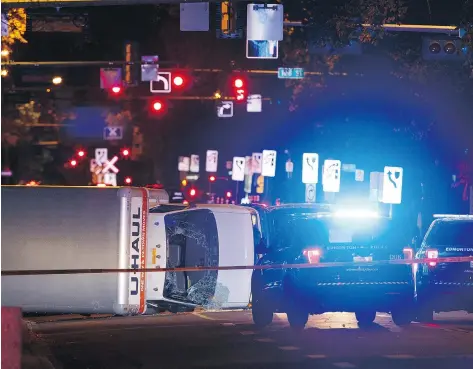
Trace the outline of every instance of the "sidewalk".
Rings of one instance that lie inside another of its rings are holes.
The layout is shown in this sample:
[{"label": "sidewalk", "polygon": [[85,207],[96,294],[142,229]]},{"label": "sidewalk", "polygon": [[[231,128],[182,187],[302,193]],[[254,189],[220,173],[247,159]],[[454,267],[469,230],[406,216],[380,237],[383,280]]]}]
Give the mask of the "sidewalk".
[{"label": "sidewalk", "polygon": [[49,350],[46,343],[40,341],[40,338],[36,336],[33,330],[34,323],[27,321],[23,320],[22,335],[23,344],[22,351],[22,369],[56,369],[48,358],[49,354]]}]

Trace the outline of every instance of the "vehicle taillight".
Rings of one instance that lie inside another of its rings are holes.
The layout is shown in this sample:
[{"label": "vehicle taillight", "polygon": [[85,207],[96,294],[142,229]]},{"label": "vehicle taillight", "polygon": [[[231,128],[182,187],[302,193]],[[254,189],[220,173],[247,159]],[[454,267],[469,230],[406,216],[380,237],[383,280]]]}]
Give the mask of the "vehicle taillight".
[{"label": "vehicle taillight", "polygon": [[304,256],[306,257],[310,265],[311,264],[316,264],[320,262],[320,259],[322,254],[322,250],[319,248],[311,248],[303,251]]},{"label": "vehicle taillight", "polygon": [[[437,259],[439,254],[437,249],[427,249],[426,252],[426,258],[429,259]],[[437,263],[432,261],[433,262],[429,262],[429,266],[433,266],[432,267],[436,266]]]},{"label": "vehicle taillight", "polygon": [[413,259],[413,254],[414,252],[412,248],[408,247],[407,247],[403,249],[404,260],[405,259],[409,260]]}]

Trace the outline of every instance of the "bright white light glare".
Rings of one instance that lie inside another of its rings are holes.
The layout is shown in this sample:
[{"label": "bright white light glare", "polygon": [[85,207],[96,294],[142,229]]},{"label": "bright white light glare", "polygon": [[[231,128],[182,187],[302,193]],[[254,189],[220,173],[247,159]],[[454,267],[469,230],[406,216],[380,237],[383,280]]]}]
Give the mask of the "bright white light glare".
[{"label": "bright white light glare", "polygon": [[9,55],[9,50],[4,49],[2,50],[1,51],[1,56],[5,56],[5,57]]},{"label": "bright white light glare", "polygon": [[57,85],[61,84],[63,80],[62,81],[62,77],[58,76],[57,76],[52,79],[52,83],[55,85]]},{"label": "bright white light glare", "polygon": [[334,212],[334,216],[338,218],[378,218],[379,214],[375,211],[363,209],[355,209],[353,210],[341,210]]}]

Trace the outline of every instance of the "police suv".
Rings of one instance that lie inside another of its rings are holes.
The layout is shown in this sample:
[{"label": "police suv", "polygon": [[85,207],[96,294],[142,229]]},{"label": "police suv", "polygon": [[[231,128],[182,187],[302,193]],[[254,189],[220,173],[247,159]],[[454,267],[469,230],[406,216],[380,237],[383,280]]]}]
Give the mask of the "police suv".
[{"label": "police suv", "polygon": [[[272,322],[274,312],[286,312],[291,327],[303,328],[308,320],[309,315],[340,311],[355,312],[359,324],[369,324],[373,322],[377,312],[389,312],[397,325],[409,324],[414,316],[414,284],[411,264],[377,264],[372,262],[387,260],[413,259],[413,249],[406,247],[408,236],[404,237],[400,227],[396,227],[390,218],[380,216],[374,211],[350,209],[334,209],[326,205],[304,205],[298,204],[269,207],[254,207],[260,215],[262,227],[262,242],[256,246],[256,253],[260,255],[256,265],[274,265],[276,268],[254,270],[252,277],[252,312],[254,324],[264,327]],[[298,264],[305,267],[285,268],[286,264]],[[332,263],[348,262],[344,265],[327,266]]]},{"label": "police suv", "polygon": [[[473,215],[440,215],[434,215],[435,219],[429,228],[419,249],[415,255],[415,259],[432,259],[432,261],[422,264],[415,264],[417,301],[419,306],[419,321],[433,321],[433,312],[465,310],[473,313]],[[470,261],[460,262],[437,262],[436,258],[448,258],[451,257],[471,257]]]}]

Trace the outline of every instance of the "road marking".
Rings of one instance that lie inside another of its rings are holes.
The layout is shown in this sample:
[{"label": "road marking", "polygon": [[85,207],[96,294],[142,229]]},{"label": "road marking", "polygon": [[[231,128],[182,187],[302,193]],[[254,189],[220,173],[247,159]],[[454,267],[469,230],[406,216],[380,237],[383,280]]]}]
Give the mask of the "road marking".
[{"label": "road marking", "polygon": [[300,348],[299,347],[291,346],[279,346],[281,347],[277,347],[281,350],[287,351],[291,351],[300,350]]},{"label": "road marking", "polygon": [[403,354],[395,354],[393,355],[387,355],[383,356],[386,358],[395,359],[411,359],[417,357],[413,355]]},{"label": "road marking", "polygon": [[334,366],[342,368],[354,368],[357,366],[353,364],[348,362],[339,362],[337,363],[333,363]]},{"label": "road marking", "polygon": [[276,340],[269,338],[256,338],[255,341],[262,342],[273,342]]},{"label": "road marking", "polygon": [[318,354],[310,354],[305,356],[311,359],[322,359],[327,357],[326,355]]},{"label": "road marking", "polygon": [[221,323],[222,326],[236,326],[236,324],[228,322],[226,323]]},{"label": "road marking", "polygon": [[193,312],[192,315],[199,317],[203,319],[210,320],[217,320],[213,318],[212,318],[201,313],[195,312]]},{"label": "road marking", "polygon": [[253,335],[256,333],[252,331],[241,331],[240,334],[245,335]]}]

